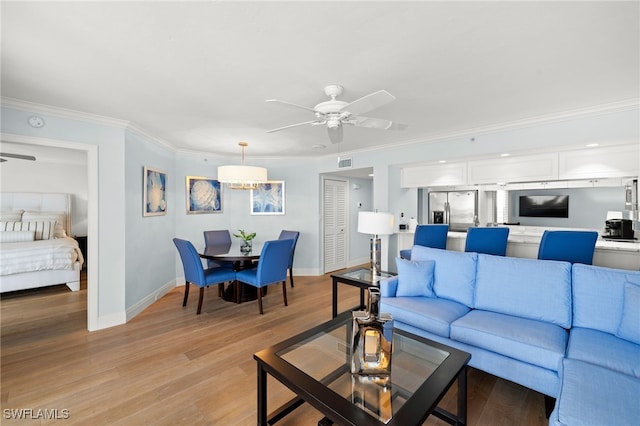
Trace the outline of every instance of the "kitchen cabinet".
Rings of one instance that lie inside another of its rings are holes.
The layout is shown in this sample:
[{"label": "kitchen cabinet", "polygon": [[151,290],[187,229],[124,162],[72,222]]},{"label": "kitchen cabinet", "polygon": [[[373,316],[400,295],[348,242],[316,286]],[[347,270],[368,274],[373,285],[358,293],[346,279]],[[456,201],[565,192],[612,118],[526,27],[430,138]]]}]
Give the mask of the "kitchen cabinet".
[{"label": "kitchen cabinet", "polygon": [[601,178],[599,179],[590,179],[580,180],[568,181],[568,188],[574,188],[597,187],[623,187],[625,182],[629,179],[625,178]]},{"label": "kitchen cabinet", "polygon": [[446,164],[406,167],[402,169],[401,178],[401,188],[433,187],[467,185],[467,162],[463,163]]},{"label": "kitchen cabinet", "polygon": [[530,155],[487,160],[478,160],[468,162],[468,179],[470,184],[486,184],[508,182],[518,182],[551,181],[558,180],[558,153],[549,153],[547,154]]},{"label": "kitchen cabinet", "polygon": [[640,169],[640,144],[586,149],[582,150],[559,152],[559,179],[575,180],[588,179],[612,178],[621,177],[638,176]]}]

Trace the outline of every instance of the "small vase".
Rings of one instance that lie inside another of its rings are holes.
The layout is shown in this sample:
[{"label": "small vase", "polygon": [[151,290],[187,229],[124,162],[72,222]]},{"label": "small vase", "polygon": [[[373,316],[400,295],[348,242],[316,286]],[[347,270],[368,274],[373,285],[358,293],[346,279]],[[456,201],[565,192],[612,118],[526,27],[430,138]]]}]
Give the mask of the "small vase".
[{"label": "small vase", "polygon": [[247,254],[251,253],[252,249],[252,242],[250,241],[243,240],[241,244],[240,249],[241,253],[246,254]]}]

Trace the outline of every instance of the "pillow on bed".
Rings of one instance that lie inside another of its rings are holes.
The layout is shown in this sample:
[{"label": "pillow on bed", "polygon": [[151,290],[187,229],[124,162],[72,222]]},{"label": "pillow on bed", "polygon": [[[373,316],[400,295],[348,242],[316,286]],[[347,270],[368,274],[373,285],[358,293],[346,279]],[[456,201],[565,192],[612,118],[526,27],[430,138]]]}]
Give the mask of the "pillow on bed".
[{"label": "pillow on bed", "polygon": [[35,240],[35,231],[4,231],[0,233],[0,243],[26,242]]},{"label": "pillow on bed", "polygon": [[35,221],[55,221],[57,222],[55,230],[53,237],[58,238],[66,237],[66,213],[63,211],[58,212],[56,211],[25,211],[22,216],[22,222]]},{"label": "pillow on bed", "polygon": [[15,211],[4,211],[0,212],[0,221],[21,221],[22,219],[23,210],[17,210]]},{"label": "pillow on bed", "polygon": [[0,222],[0,231],[34,231],[35,240],[48,240],[54,237],[54,231],[57,222],[53,221],[31,221],[27,222],[25,221],[17,222]]}]

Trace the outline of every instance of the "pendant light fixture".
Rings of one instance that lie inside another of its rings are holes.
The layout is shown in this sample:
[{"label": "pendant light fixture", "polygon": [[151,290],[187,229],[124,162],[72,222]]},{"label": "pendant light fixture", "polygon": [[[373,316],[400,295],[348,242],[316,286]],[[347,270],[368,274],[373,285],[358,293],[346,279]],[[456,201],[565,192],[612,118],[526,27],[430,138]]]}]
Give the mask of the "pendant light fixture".
[{"label": "pendant light fixture", "polygon": [[244,165],[244,150],[248,143],[246,142],[239,142],[238,144],[242,150],[242,158],[241,165],[230,165],[218,167],[218,181],[226,184],[229,189],[239,189],[243,190],[256,189],[259,184],[267,182],[267,169],[263,167],[247,166]]}]

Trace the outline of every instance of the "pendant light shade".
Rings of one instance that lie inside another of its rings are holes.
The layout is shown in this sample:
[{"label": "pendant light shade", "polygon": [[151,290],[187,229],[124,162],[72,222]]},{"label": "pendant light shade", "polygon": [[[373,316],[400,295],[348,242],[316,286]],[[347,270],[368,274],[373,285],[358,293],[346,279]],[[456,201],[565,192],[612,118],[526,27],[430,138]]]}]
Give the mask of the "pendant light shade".
[{"label": "pendant light shade", "polygon": [[244,148],[249,145],[245,142],[238,142],[242,149],[242,165],[230,165],[218,167],[218,181],[226,184],[229,189],[256,189],[259,184],[267,182],[267,169],[262,167],[248,166],[244,166]]}]

